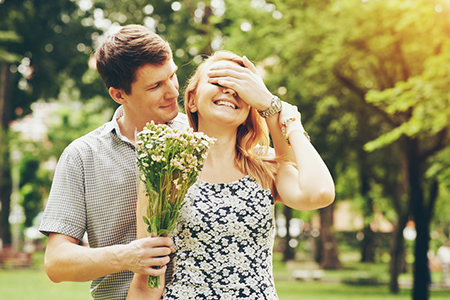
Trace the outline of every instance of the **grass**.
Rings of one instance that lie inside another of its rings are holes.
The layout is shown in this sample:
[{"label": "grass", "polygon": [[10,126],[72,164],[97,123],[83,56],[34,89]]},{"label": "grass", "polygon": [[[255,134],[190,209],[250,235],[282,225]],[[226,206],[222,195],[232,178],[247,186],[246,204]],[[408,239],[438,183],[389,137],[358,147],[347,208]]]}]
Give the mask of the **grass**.
[{"label": "grass", "polygon": [[[359,276],[363,273],[369,276],[375,276],[382,282],[386,282],[389,278],[386,264],[358,264],[355,259],[347,259],[344,263],[344,269],[333,271],[325,271],[325,277],[320,281],[295,281],[289,277],[289,267],[280,260],[281,256],[277,252],[274,261],[274,273],[276,280],[276,287],[280,300],[297,300],[301,299],[316,300],[362,300],[404,300],[411,299],[411,288],[401,288],[399,295],[391,295],[387,285],[374,286],[362,285],[348,285],[340,283],[340,279]],[[89,282],[81,283],[54,283],[49,280],[44,271],[42,265],[43,257],[42,253],[35,253],[32,269],[10,270],[4,269],[0,270],[0,299],[17,300],[87,300],[91,299],[89,291]],[[450,300],[450,289],[444,290],[438,290],[432,289],[430,293],[430,300]],[[411,276],[407,274],[400,278],[401,282],[411,283]],[[439,279],[440,274],[435,273],[433,279]]]},{"label": "grass", "polygon": [[[337,283],[315,282],[298,282],[278,281],[276,284],[278,295],[280,300],[298,300],[302,299],[315,300],[358,300],[362,299],[367,300],[404,300],[411,299],[411,289],[402,289],[398,295],[394,295],[390,294],[387,286],[351,286]],[[450,291],[432,291],[431,294],[430,300],[446,300],[450,299]]]},{"label": "grass", "polygon": [[50,281],[42,269],[26,269],[22,270],[0,270],[0,299],[17,300],[85,300],[92,299],[89,292],[89,282],[79,283],[66,282],[57,284]]},{"label": "grass", "polygon": [[90,282],[84,282],[80,283],[72,282],[55,283],[50,280],[45,273],[43,264],[44,256],[44,252],[37,252],[33,254],[33,260],[30,269],[0,269],[0,299],[17,300],[92,300],[89,290]]}]

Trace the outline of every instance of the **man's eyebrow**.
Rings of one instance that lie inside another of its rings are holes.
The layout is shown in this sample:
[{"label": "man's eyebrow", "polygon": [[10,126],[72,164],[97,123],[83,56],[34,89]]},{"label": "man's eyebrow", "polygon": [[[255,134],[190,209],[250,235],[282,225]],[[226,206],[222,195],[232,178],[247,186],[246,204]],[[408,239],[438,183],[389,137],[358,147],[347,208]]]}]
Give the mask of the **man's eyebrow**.
[{"label": "man's eyebrow", "polygon": [[[148,89],[149,88],[153,87],[153,86],[158,84],[166,80],[160,80],[152,83],[150,83],[146,85]],[[174,71],[172,73],[170,77],[171,77],[177,72],[178,68],[179,67],[175,65]]]}]

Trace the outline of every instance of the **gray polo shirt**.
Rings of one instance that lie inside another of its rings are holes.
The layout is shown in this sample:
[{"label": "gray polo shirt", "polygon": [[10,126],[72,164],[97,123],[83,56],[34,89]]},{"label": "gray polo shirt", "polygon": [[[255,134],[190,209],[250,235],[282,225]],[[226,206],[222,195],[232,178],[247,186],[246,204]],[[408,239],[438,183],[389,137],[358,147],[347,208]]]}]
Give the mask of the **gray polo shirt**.
[{"label": "gray polo shirt", "polygon": [[[119,106],[110,122],[106,123],[97,129],[75,140],[65,149],[58,162],[54,176],[51,190],[40,227],[40,231],[46,235],[53,232],[70,236],[81,240],[86,231],[90,248],[109,246],[119,244],[127,244],[136,239],[136,219],[135,214],[137,194],[136,185],[136,154],[134,144],[121,134],[117,121],[123,114],[123,108]],[[91,293],[94,299],[125,299],[133,276],[132,271],[122,271],[93,280],[91,284]],[[183,114],[179,113],[172,123],[170,127],[183,129],[188,126],[187,117]]]}]

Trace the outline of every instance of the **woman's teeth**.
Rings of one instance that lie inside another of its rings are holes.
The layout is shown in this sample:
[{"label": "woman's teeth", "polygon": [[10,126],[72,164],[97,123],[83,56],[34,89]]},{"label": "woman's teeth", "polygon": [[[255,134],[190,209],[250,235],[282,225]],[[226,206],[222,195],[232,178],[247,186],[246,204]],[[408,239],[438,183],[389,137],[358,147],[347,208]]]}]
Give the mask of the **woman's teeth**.
[{"label": "woman's teeth", "polygon": [[235,109],[236,107],[233,103],[226,101],[218,101],[217,100],[216,105],[221,106],[225,106]]}]

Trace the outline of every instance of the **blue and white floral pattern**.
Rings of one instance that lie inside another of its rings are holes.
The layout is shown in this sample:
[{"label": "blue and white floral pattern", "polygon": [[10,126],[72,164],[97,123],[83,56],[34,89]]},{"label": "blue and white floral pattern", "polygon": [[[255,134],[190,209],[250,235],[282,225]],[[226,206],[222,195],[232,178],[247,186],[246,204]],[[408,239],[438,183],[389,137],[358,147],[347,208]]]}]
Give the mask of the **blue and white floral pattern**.
[{"label": "blue and white floral pattern", "polygon": [[[272,266],[272,256],[274,237],[274,211],[273,198],[269,189],[265,190],[247,175],[238,181],[224,184],[212,184],[200,181],[192,188],[197,189],[195,193],[188,193],[185,204],[181,211],[177,227],[174,234],[174,241],[177,255],[173,282],[167,285],[163,299],[206,299],[210,300],[219,299],[278,299],[274,284]],[[195,194],[195,198],[188,196]]]}]

